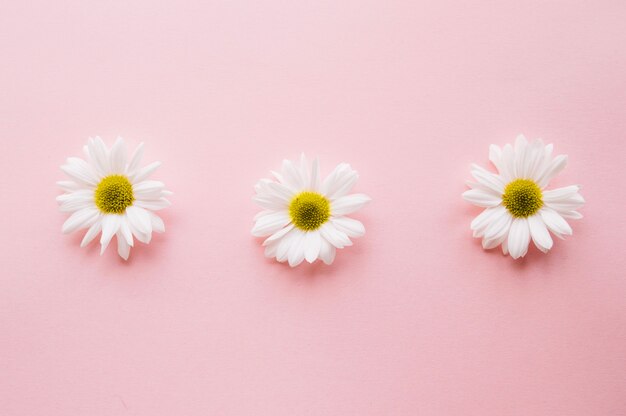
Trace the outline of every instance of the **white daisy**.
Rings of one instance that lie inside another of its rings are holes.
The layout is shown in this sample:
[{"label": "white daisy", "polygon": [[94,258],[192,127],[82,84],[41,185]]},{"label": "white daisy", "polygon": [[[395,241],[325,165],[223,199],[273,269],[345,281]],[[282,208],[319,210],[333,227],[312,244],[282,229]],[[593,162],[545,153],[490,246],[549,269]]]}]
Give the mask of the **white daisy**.
[{"label": "white daisy", "polygon": [[581,187],[576,185],[546,190],[550,180],[562,171],[567,163],[567,155],[561,155],[552,158],[553,144],[544,145],[540,139],[529,144],[524,136],[519,135],[514,146],[506,144],[502,149],[495,145],[490,145],[489,158],[499,173],[492,173],[473,163],[470,172],[478,183],[467,183],[472,189],[463,193],[464,200],[486,209],[471,222],[474,237],[482,238],[483,249],[491,249],[501,245],[504,255],[508,254],[515,259],[526,255],[531,239],[539,250],[545,253],[551,249],[553,241],[548,230],[560,238],[572,234],[572,229],[565,219],[579,219],[583,216],[577,211],[585,202],[579,191]]},{"label": "white daisy", "polygon": [[145,180],[160,166],[160,162],[154,162],[142,168],[139,167],[143,151],[143,142],[138,147],[128,164],[123,138],[119,137],[110,150],[106,146],[100,138],[90,139],[83,149],[87,160],[71,156],[61,168],[72,180],[56,182],[66,193],[57,197],[61,211],[72,213],[62,226],[62,233],[69,233],[81,229],[88,229],[81,243],[81,247],[87,246],[100,232],[101,255],[105,251],[113,236],[117,237],[118,254],[126,260],[134,243],[134,238],[146,244],[150,242],[153,231],[164,232],[164,224],[161,218],[152,212],[167,207],[170,203],[165,197],[171,194],[160,181]]},{"label": "white daisy", "polygon": [[291,267],[298,266],[305,258],[310,264],[319,258],[326,264],[331,264],[334,260],[337,249],[352,245],[350,238],[364,236],[365,230],[361,222],[345,216],[360,209],[370,201],[369,197],[363,194],[348,194],[358,179],[358,174],[346,163],[339,164],[329,176],[322,182],[320,175],[319,162],[315,159],[310,168],[303,154],[300,163],[284,160],[281,173],[271,172],[277,180],[261,179],[255,187],[256,195],[253,200],[265,210],[256,215],[252,235],[259,237],[269,237],[263,242],[266,257],[274,257],[280,262],[288,261]]}]

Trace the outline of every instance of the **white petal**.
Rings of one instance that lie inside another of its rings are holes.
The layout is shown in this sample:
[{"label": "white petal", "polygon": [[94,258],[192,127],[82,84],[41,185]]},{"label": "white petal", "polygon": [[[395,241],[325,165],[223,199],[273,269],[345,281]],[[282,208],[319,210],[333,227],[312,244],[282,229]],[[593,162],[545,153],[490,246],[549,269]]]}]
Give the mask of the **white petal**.
[{"label": "white petal", "polygon": [[133,193],[136,199],[141,200],[146,200],[157,199],[162,197],[162,191],[166,188],[163,182],[151,180],[146,180],[133,185]]},{"label": "white petal", "polygon": [[87,228],[96,222],[99,214],[99,210],[95,208],[86,208],[75,212],[65,221],[62,227],[62,233],[67,234],[82,228]]},{"label": "white petal", "polygon": [[126,215],[122,215],[121,217],[120,215],[120,225],[119,230],[117,234],[118,236],[118,240],[120,235],[126,240],[127,245],[131,247],[133,246],[133,240],[132,231],[131,231],[127,216]]},{"label": "white petal", "polygon": [[471,171],[472,176],[480,183],[500,195],[504,193],[505,184],[503,180],[498,176],[473,163]]},{"label": "white petal", "polygon": [[550,190],[542,191],[542,198],[544,202],[558,202],[562,200],[566,199],[578,193],[580,186],[576,185],[571,186],[563,187]]},{"label": "white petal", "polygon": [[130,252],[130,246],[124,236],[122,236],[119,232],[116,237],[118,246],[118,255],[124,259],[124,260],[128,260],[128,259]]},{"label": "white petal", "polygon": [[321,185],[321,176],[319,163],[319,159],[315,158],[313,161],[311,170],[310,183],[310,189],[314,191],[319,192]]},{"label": "white petal", "polygon": [[530,233],[533,241],[536,247],[544,253],[551,249],[553,244],[553,241],[540,215],[532,215],[534,216],[528,217],[528,221]]},{"label": "white petal", "polygon": [[87,208],[95,208],[94,194],[92,190],[80,190],[75,192],[68,194],[61,195],[56,198],[59,203],[61,212],[72,212]]},{"label": "white petal", "polygon": [[490,207],[494,207],[498,205],[502,202],[502,199],[492,193],[483,191],[478,189],[472,189],[464,192],[462,196],[465,200],[477,206],[489,208]]},{"label": "white petal", "polygon": [[524,257],[527,252],[530,239],[530,233],[528,223],[525,218],[515,218],[512,223],[508,237],[508,249],[512,258],[516,259],[522,257]]},{"label": "white petal", "polygon": [[515,153],[512,146],[510,144],[506,144],[502,149],[501,162],[501,168],[499,171],[500,176],[502,176],[503,180],[508,183],[515,178],[514,172],[515,158]]},{"label": "white petal", "polygon": [[329,242],[322,237],[319,257],[324,263],[328,265],[332,264],[335,258],[336,252],[336,248]]},{"label": "white petal", "polygon": [[288,262],[291,267],[294,267],[300,264],[304,259],[304,250],[305,232],[296,232],[293,237],[289,248],[288,258]]},{"label": "white petal", "polygon": [[507,235],[512,223],[513,218],[508,211],[506,211],[498,216],[493,218],[493,219],[489,225],[485,230],[484,237],[485,240],[498,240],[502,237]]},{"label": "white petal", "polygon": [[100,232],[102,228],[102,216],[99,216],[95,223],[89,228],[81,242],[80,247],[84,247],[90,243]]},{"label": "white petal", "polygon": [[290,224],[276,232],[266,239],[264,241],[262,245],[266,246],[271,244],[279,240],[295,227],[294,226],[293,224]]},{"label": "white petal", "polygon": [[551,231],[558,236],[562,238],[563,235],[572,235],[572,229],[562,216],[552,209],[544,207],[540,211],[541,217],[548,228]]},{"label": "white petal", "polygon": [[514,169],[514,173],[516,177],[520,177],[522,178],[526,177],[526,152],[528,143],[526,138],[521,134],[516,137],[514,150],[515,152]]},{"label": "white petal", "polygon": [[338,230],[335,226],[328,222],[325,222],[319,229],[320,233],[322,237],[333,245],[338,248],[342,248],[346,246],[351,246],[352,243],[347,234],[342,231]]},{"label": "white petal", "polygon": [[110,242],[113,236],[118,232],[121,222],[121,216],[116,214],[111,214],[107,215],[104,215],[102,222],[102,233],[100,241],[101,245],[101,254],[103,254]]},{"label": "white petal", "polygon": [[284,160],[282,167],[282,173],[283,183],[293,191],[298,191],[304,188],[305,184],[303,183],[299,169],[295,166],[293,162],[289,160]]},{"label": "white petal", "polygon": [[265,190],[274,197],[280,200],[284,205],[289,204],[295,194],[292,190],[285,185],[275,182],[270,182],[265,185]]},{"label": "white petal", "polygon": [[527,171],[525,177],[536,181],[539,171],[543,169],[544,165],[545,153],[545,147],[543,143],[539,138],[529,145],[527,152],[528,152],[527,159],[528,166],[526,167]]},{"label": "white petal", "polygon": [[339,217],[335,218],[331,218],[330,222],[338,229],[343,232],[350,237],[362,237],[365,233],[365,228],[363,224],[359,221],[348,217]]},{"label": "white petal", "polygon": [[332,215],[337,217],[350,214],[360,209],[364,206],[372,199],[366,195],[362,194],[353,194],[351,195],[343,196],[331,202],[331,211]]},{"label": "white petal", "polygon": [[86,189],[85,185],[77,183],[73,181],[57,181],[56,183],[63,191],[70,192]]},{"label": "white petal", "polygon": [[152,230],[155,232],[159,233],[163,233],[165,232],[165,228],[164,221],[157,215],[151,212],[149,212],[150,217],[151,221]]},{"label": "white petal", "polygon": [[268,236],[278,231],[285,226],[290,223],[291,219],[287,211],[280,211],[262,217],[257,220],[251,232],[253,236],[260,237]]},{"label": "white petal", "polygon": [[583,218],[582,214],[576,211],[569,211],[567,212],[562,212],[558,213],[564,218],[569,219],[581,219]]},{"label": "white petal", "polygon": [[287,204],[282,200],[276,196],[272,195],[263,195],[265,196],[256,195],[252,199],[256,204],[265,209],[273,211],[279,211],[287,208]]},{"label": "white petal", "polygon": [[276,258],[279,262],[283,262],[287,260],[292,241],[299,233],[303,232],[297,229],[293,228],[288,232],[280,239],[276,254]]},{"label": "white petal", "polygon": [[547,167],[538,180],[538,184],[542,189],[549,184],[550,180],[560,173],[567,165],[567,155],[558,155]]},{"label": "white petal", "polygon": [[493,221],[506,213],[506,209],[503,205],[498,205],[498,206],[491,208],[486,209],[480,214],[471,222],[470,227],[473,231],[473,237],[482,237],[486,229]]},{"label": "white petal", "polygon": [[502,241],[501,246],[503,255],[508,255],[508,234],[507,237]]},{"label": "white petal", "polygon": [[145,209],[133,205],[126,209],[126,215],[131,225],[133,226],[141,232],[147,234],[151,234],[152,230],[151,222],[149,213]]},{"label": "white petal", "polygon": [[149,177],[161,164],[162,162],[156,161],[140,169],[134,174],[129,177],[129,178],[133,184],[143,181]]},{"label": "white petal", "polygon": [[312,263],[318,258],[321,249],[322,239],[319,231],[316,230],[305,233],[304,250],[304,255],[307,262]]},{"label": "white petal", "polygon": [[500,147],[496,145],[492,144],[491,144],[489,148],[489,159],[500,173],[501,170],[501,163],[502,151]]},{"label": "white petal", "polygon": [[490,239],[486,238],[485,237],[482,241],[482,245],[483,249],[488,250],[492,249],[503,243],[507,238],[508,240],[508,233],[504,233],[504,234],[498,236]]},{"label": "white petal", "polygon": [[303,188],[310,189],[310,173],[308,163],[304,153],[302,153],[301,156],[299,169],[300,173],[300,176],[303,184]]},{"label": "white petal", "polygon": [[141,160],[143,155],[144,149],[144,144],[143,142],[138,145],[126,170],[126,173],[129,175],[133,174],[139,168]]},{"label": "white petal", "polygon": [[358,173],[351,168],[349,164],[341,163],[335,170],[325,181],[322,188],[322,193],[331,200],[341,198],[350,192],[358,180]]},{"label": "white petal", "polygon": [[99,136],[94,139],[89,138],[88,145],[89,152],[97,172],[102,176],[106,176],[110,173],[109,152],[106,146]]},{"label": "white petal", "polygon": [[171,202],[165,198],[160,198],[156,200],[143,200],[139,199],[134,202],[134,206],[146,209],[147,210],[155,211],[163,209],[171,206]]},{"label": "white petal", "polygon": [[69,176],[75,181],[81,184],[90,186],[91,187],[95,187],[99,182],[98,178],[91,167],[84,160],[76,158],[67,158],[68,163],[61,166],[61,170]]},{"label": "white petal", "polygon": [[110,160],[111,168],[111,173],[124,174],[126,170],[126,148],[123,139],[120,137],[118,137],[111,150]]},{"label": "white petal", "polygon": [[266,246],[265,247],[264,253],[265,257],[270,258],[276,257],[278,245],[280,243],[277,241],[275,241],[270,244]]}]

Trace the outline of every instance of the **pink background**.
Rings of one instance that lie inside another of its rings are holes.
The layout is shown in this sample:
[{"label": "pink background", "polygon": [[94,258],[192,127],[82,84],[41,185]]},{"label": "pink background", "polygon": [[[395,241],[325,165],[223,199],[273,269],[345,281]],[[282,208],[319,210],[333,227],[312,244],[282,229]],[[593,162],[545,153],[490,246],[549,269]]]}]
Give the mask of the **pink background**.
[{"label": "pink background", "polygon": [[[0,221],[0,415],[26,415],[617,415],[626,415],[626,297],[624,157],[626,153],[626,6],[623,1],[461,2],[360,1],[186,1],[47,1],[5,1],[0,7],[0,186],[2,197]],[[480,211],[461,200],[470,162],[487,163],[488,144],[511,142],[519,132],[555,143],[557,152],[570,154],[570,165],[553,186],[581,183],[586,201],[583,220],[573,223],[574,235],[543,256],[533,248],[525,260],[516,262],[496,252],[484,252],[468,231],[471,219]],[[133,250],[127,264],[111,249],[101,258],[96,245],[80,250],[81,235],[64,236],[59,232],[65,216],[57,211],[55,181],[64,178],[58,167],[69,155],[78,155],[88,136],[100,135],[110,144],[119,133],[132,145],[147,142],[146,162],[158,159],[165,163],[155,176],[174,190],[173,207],[163,212],[168,232]],[[301,151],[321,157],[324,174],[344,160],[362,173],[356,190],[371,195],[373,203],[355,216],[366,224],[368,235],[340,253],[332,268],[320,264],[293,269],[264,259],[259,241],[251,237],[253,184],[286,158],[296,158]]]}]

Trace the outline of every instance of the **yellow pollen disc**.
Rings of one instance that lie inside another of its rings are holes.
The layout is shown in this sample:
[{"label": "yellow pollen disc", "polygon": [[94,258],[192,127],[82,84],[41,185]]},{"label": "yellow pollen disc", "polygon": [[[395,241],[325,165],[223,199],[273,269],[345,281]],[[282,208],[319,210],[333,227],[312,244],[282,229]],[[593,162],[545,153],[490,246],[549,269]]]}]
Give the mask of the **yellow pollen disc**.
[{"label": "yellow pollen disc", "polygon": [[131,183],[126,176],[116,174],[104,177],[97,186],[95,192],[95,204],[103,213],[112,214],[120,214],[124,213],[127,207],[132,205],[134,199],[133,188]]},{"label": "yellow pollen disc", "polygon": [[330,203],[327,198],[320,194],[308,191],[304,191],[296,195],[291,201],[289,205],[289,214],[294,225],[301,230],[308,231],[316,230],[328,220],[330,216]]},{"label": "yellow pollen disc", "polygon": [[508,184],[505,189],[502,199],[504,205],[513,217],[520,218],[528,217],[534,214],[543,206],[542,193],[540,188],[534,181],[527,179],[516,179]]}]

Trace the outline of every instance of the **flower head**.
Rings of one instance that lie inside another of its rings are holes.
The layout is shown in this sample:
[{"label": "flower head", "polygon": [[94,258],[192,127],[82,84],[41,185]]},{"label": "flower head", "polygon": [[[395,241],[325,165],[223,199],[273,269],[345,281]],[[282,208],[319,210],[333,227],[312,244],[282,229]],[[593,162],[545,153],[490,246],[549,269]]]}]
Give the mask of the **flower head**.
[{"label": "flower head", "polygon": [[553,241],[548,230],[561,239],[573,232],[566,219],[579,219],[583,216],[577,211],[585,202],[579,191],[582,187],[575,185],[547,190],[550,181],[564,169],[567,163],[567,155],[552,156],[553,144],[545,145],[539,139],[529,144],[524,136],[519,135],[514,146],[508,144],[501,148],[495,145],[490,145],[489,158],[499,173],[494,174],[475,164],[471,168],[471,173],[477,182],[468,184],[471,189],[463,193],[464,200],[486,209],[471,222],[474,237],[482,239],[483,248],[490,249],[501,245],[504,254],[508,254],[515,259],[526,255],[531,239],[539,250],[545,253],[552,249]]},{"label": "flower head", "polygon": [[101,254],[105,251],[113,236],[116,236],[119,255],[126,260],[134,243],[134,238],[146,244],[150,242],[153,231],[164,232],[164,224],[161,218],[153,212],[169,206],[169,202],[165,197],[171,194],[161,182],[146,179],[160,166],[160,162],[154,162],[142,168],[139,167],[143,152],[143,143],[138,146],[131,160],[127,164],[126,149],[123,139],[119,137],[110,150],[100,138],[90,139],[83,149],[87,160],[71,156],[61,168],[71,180],[56,182],[66,193],[57,197],[61,211],[72,213],[63,225],[62,232],[67,233],[86,228],[87,230],[80,247],[86,246],[100,233]]},{"label": "flower head", "polygon": [[276,180],[261,179],[255,187],[256,195],[253,200],[265,210],[256,215],[252,235],[259,237],[267,237],[263,243],[266,257],[274,257],[280,262],[288,261],[290,266],[295,267],[305,259],[310,263],[318,259],[329,265],[334,261],[336,249],[352,245],[350,238],[364,236],[365,230],[362,222],[345,216],[358,210],[370,201],[369,197],[363,194],[348,194],[358,179],[358,174],[346,163],[339,164],[323,182],[320,174],[319,163],[316,158],[310,167],[303,154],[299,163],[287,160],[283,161],[281,173],[271,172]]}]

